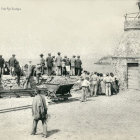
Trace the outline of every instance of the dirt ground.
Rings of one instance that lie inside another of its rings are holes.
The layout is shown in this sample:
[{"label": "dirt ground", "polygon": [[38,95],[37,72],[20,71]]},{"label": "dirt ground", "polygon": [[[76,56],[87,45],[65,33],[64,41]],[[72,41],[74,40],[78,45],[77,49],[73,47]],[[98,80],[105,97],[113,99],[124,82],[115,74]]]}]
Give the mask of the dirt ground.
[{"label": "dirt ground", "polygon": [[[73,97],[67,102],[49,104],[49,111],[48,111],[51,116],[48,121],[48,140],[54,140],[52,139],[61,140],[139,140],[140,138],[140,91],[131,90],[126,92],[122,92],[116,95],[109,97],[103,96],[88,98],[88,101],[81,103],[79,100],[80,92],[72,93]],[[30,134],[32,126],[32,118],[31,109],[25,109],[25,110],[9,112],[0,114],[0,140],[41,140],[46,139],[41,137],[42,129],[41,121],[39,122],[37,131],[37,135],[32,136]],[[28,105],[32,103],[32,97],[23,97],[21,98],[10,98],[0,99],[0,109],[8,108],[17,106]]]}]

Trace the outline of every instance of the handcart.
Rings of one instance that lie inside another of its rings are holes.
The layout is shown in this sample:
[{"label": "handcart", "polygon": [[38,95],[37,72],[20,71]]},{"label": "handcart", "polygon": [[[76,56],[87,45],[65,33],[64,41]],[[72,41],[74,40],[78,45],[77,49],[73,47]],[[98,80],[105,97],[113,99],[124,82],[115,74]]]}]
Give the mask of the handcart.
[{"label": "handcart", "polygon": [[46,85],[48,97],[49,96],[53,101],[58,100],[68,100],[68,98],[72,96],[70,93],[71,90],[74,84],[67,84],[63,85],[59,84],[55,84],[47,83]]}]

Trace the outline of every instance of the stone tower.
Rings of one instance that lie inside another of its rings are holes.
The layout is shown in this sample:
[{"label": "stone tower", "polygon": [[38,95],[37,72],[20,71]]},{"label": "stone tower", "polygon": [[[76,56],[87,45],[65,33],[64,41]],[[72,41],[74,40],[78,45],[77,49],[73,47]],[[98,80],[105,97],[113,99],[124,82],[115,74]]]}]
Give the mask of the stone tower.
[{"label": "stone tower", "polygon": [[[114,73],[116,74],[120,81],[120,88],[123,89],[128,89],[126,88],[133,89],[140,89],[140,12],[135,12],[137,13],[129,13],[125,15],[124,30],[124,32],[121,38],[119,45],[116,49],[112,58],[113,61],[112,61],[114,68]],[[140,9],[140,2],[138,2],[138,6]]]}]

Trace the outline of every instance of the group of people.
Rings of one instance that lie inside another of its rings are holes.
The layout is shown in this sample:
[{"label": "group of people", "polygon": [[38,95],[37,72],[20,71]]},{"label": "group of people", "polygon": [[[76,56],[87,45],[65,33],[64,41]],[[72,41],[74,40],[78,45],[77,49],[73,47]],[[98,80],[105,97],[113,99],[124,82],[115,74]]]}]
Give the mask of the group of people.
[{"label": "group of people", "polygon": [[57,57],[53,56],[51,56],[51,53],[48,53],[48,55],[45,59],[43,54],[40,54],[40,60],[38,64],[37,65],[33,65],[31,60],[30,59],[29,63],[22,67],[20,66],[19,62],[16,58],[16,56],[14,53],[12,56],[8,61],[5,61],[1,54],[0,57],[0,76],[4,74],[5,75],[17,76],[17,84],[20,85],[20,78],[21,76],[25,76],[26,77],[25,88],[28,88],[29,82],[30,84],[31,78],[32,76],[36,76],[37,85],[39,83],[39,79],[41,76],[42,75],[46,74],[49,76],[53,75],[64,76],[80,76],[82,71],[82,62],[79,55],[77,58],[74,54],[71,59],[66,56],[62,57],[60,52],[58,52],[57,55]]},{"label": "group of people", "polygon": [[104,74],[95,72],[90,74],[89,72],[85,71],[84,70],[80,78],[76,83],[76,84],[80,84],[79,85],[82,89],[82,93],[81,100],[82,102],[87,100],[87,97],[88,95],[92,97],[93,96],[97,97],[96,96],[98,95],[105,94],[105,95],[110,96],[118,93],[119,91],[119,82],[116,76],[115,77],[113,73],[108,74],[110,73]]},{"label": "group of people", "polygon": [[43,56],[45,55],[41,54],[40,56],[40,59],[41,71],[43,75],[46,67],[47,69],[47,73],[49,76],[52,75],[64,76],[69,75],[75,76],[76,75],[80,76],[81,75],[82,67],[82,62],[79,55],[78,57],[77,55],[77,59],[75,55],[73,55],[73,57],[71,59],[66,56],[65,55],[63,59],[60,52],[58,52],[57,55],[57,57],[53,56],[51,56],[51,53],[48,53],[48,55],[46,59],[46,61]]},{"label": "group of people", "polygon": [[[80,79],[76,82],[80,87],[81,90],[82,88],[81,102],[82,102],[86,101],[88,96],[92,97],[93,96],[97,96],[103,94],[110,96],[119,92],[119,82],[117,78],[113,73],[109,73],[105,74],[99,73],[96,72],[92,73],[86,71],[82,71],[82,62],[79,55],[76,59],[75,55],[70,59],[66,56],[65,55],[63,59],[61,56],[61,54],[59,51],[57,57],[53,56],[49,53],[46,59],[44,59],[44,55],[42,53],[40,56],[40,62],[36,66],[32,64],[32,60],[22,68],[20,66],[19,61],[17,61],[14,54],[12,56],[7,63],[3,58],[1,54],[0,57],[0,77],[4,74],[9,72],[11,76],[17,76],[17,84],[20,85],[20,78],[23,74],[26,78],[24,88],[28,88],[29,84],[31,83],[32,77],[36,76],[36,82],[38,85],[40,77],[45,74],[45,70],[47,70],[47,75],[70,76],[76,76],[74,75],[80,76]],[[41,120],[43,125],[43,137],[47,137],[47,128],[48,108],[46,104],[46,101],[44,96],[40,94],[40,90],[37,90],[37,94],[33,100],[32,108],[33,120],[33,126],[31,134],[34,135],[36,134],[37,126],[39,120]]]},{"label": "group of people", "polygon": [[10,57],[9,61],[5,61],[3,57],[2,56],[1,54],[0,57],[0,81],[3,74],[4,75],[9,75],[9,74],[13,76],[17,75],[17,84],[20,85],[20,80],[21,72],[21,68],[19,64],[19,60],[18,62],[16,58],[15,59],[15,54],[13,54],[11,58]]}]

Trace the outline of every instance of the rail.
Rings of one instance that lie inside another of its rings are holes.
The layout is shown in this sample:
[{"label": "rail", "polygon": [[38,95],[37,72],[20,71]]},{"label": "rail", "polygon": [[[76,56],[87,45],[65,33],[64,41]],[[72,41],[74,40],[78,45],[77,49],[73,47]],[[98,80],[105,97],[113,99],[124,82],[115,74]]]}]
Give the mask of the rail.
[{"label": "rail", "polygon": [[136,12],[134,13],[129,13],[124,15],[126,21],[131,20],[129,19],[134,20],[140,20],[140,12]]}]

